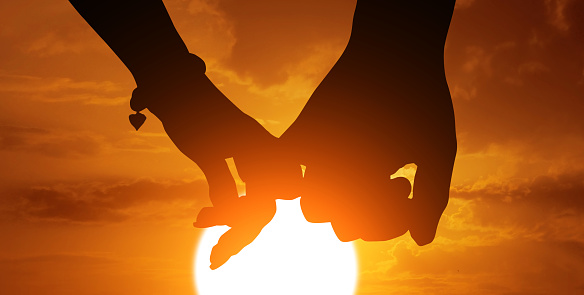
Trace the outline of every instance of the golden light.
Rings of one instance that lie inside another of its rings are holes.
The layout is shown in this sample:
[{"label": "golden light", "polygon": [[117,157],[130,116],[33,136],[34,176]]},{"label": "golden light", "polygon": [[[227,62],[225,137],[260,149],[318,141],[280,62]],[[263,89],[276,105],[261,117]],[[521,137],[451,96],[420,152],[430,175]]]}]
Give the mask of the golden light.
[{"label": "golden light", "polygon": [[277,212],[274,218],[262,231],[255,241],[230,259],[227,263],[215,270],[209,268],[209,259],[211,250],[221,235],[229,228],[225,226],[206,229],[201,239],[195,257],[195,284],[199,295],[209,295],[250,294],[258,295],[267,294],[322,295],[326,294],[343,295],[354,294],[357,281],[357,264],[355,250],[353,244],[340,242],[335,235],[329,223],[316,224],[307,222],[302,214],[299,198],[292,200],[277,200]]}]

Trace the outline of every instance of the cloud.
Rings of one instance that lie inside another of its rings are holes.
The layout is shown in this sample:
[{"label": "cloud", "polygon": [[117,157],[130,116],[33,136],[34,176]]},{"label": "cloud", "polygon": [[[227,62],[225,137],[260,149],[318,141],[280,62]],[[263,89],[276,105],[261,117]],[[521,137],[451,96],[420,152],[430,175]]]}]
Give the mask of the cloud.
[{"label": "cloud", "polygon": [[548,18],[548,22],[552,25],[557,29],[563,31],[567,31],[570,29],[570,25],[567,20],[565,15],[566,13],[566,9],[568,5],[573,0],[546,0],[545,2],[547,10]]},{"label": "cloud", "polygon": [[125,87],[120,84],[109,81],[75,81],[74,79],[63,77],[44,77],[20,75],[14,75],[4,73],[0,75],[0,93],[16,96],[20,99],[25,98],[46,102],[78,102],[90,105],[115,106],[125,104],[129,99],[130,95]]},{"label": "cloud", "polygon": [[[576,135],[582,138],[584,125],[577,110],[582,109],[581,88],[583,61],[584,43],[574,31],[584,27],[583,22],[575,16],[582,1],[540,1],[532,2],[528,10],[518,1],[509,1],[495,4],[488,1],[476,1],[467,9],[460,9],[455,12],[448,38],[445,54],[447,76],[455,108],[458,132],[466,138],[460,149],[472,151],[487,149],[491,144],[506,144],[513,141],[528,142],[534,147],[544,140],[561,141]],[[565,19],[570,25],[570,30],[563,33],[553,28],[541,18],[550,10],[550,5],[560,7]],[[484,17],[494,14],[498,17]]]},{"label": "cloud", "polygon": [[531,80],[538,75],[545,73],[550,71],[550,68],[541,62],[535,61],[526,61],[518,66],[517,71],[510,71],[504,81],[510,84],[517,86],[524,86],[526,80]]},{"label": "cloud", "polygon": [[127,152],[157,153],[175,153],[175,149],[165,133],[129,132],[118,137],[114,137],[87,131],[49,129],[34,127],[12,126],[0,126],[0,151],[9,152],[3,155],[10,157],[14,153],[29,154],[25,156],[31,159],[30,154],[39,155],[50,158],[63,159],[81,159],[94,158],[105,155],[110,156]]},{"label": "cloud", "polygon": [[11,258],[0,259],[0,265],[19,265],[30,264],[34,265],[40,263],[54,263],[76,265],[82,264],[85,265],[99,265],[116,263],[117,261],[111,258],[98,255],[78,254],[52,254],[48,255],[28,256],[27,257]]},{"label": "cloud", "polygon": [[534,61],[529,61],[524,63],[523,63],[519,66],[518,71],[521,74],[534,74],[546,72],[550,70],[547,66],[540,62]]},{"label": "cloud", "polygon": [[307,49],[304,58],[292,65],[287,65],[284,69],[287,78],[283,83],[275,84],[267,87],[263,87],[257,83],[252,83],[250,89],[250,93],[281,100],[306,101],[310,96],[319,83],[326,75],[336,62],[344,50],[342,44],[322,43]]},{"label": "cloud", "polygon": [[207,196],[207,186],[205,180],[187,181],[157,181],[145,179],[131,181],[99,182],[55,185],[16,189],[11,192],[3,205],[6,218],[23,218],[36,222],[47,222],[106,223],[137,219],[144,220],[162,220],[188,217],[193,218],[198,210],[204,205],[208,205]]},{"label": "cloud", "polygon": [[[568,4],[565,8],[565,16],[567,21],[570,25],[570,33],[573,37],[578,38],[578,36],[582,36],[584,32],[584,3],[581,1],[577,1],[573,0],[568,2]],[[579,38],[580,44],[584,43],[584,39],[583,41],[582,38]]]},{"label": "cloud", "polygon": [[569,210],[584,211],[584,199],[579,197],[584,195],[584,171],[577,171],[577,172],[555,175],[541,175],[531,179],[510,179],[505,181],[488,183],[459,188],[455,188],[452,193],[454,198],[473,199],[478,196],[483,200],[510,205],[511,206],[525,204],[544,207],[550,212],[554,210]]},{"label": "cloud", "polygon": [[28,42],[24,47],[24,52],[28,54],[40,57],[45,57],[59,55],[74,54],[78,54],[86,52],[94,52],[104,47],[104,44],[99,42],[93,38],[88,38],[93,32],[85,26],[73,26],[64,27],[53,31],[45,32]]},{"label": "cloud", "polygon": [[50,157],[63,158],[91,157],[97,155],[103,151],[105,147],[104,139],[98,136],[87,133],[71,133],[50,131],[46,129],[30,127],[8,126],[0,126],[0,151],[11,151],[32,153],[39,154]]},{"label": "cloud", "polygon": [[26,4],[20,3],[1,4],[4,6],[0,10],[0,16],[4,21],[3,27],[0,31],[0,39],[3,45],[0,50],[2,54],[17,55],[24,54],[37,57],[64,56],[70,54],[78,54],[84,52],[94,52],[99,51],[104,52],[109,49],[77,13],[68,1],[55,2],[37,1],[31,1]]},{"label": "cloud", "polygon": [[299,64],[304,58],[312,52],[311,47],[323,44],[346,44],[350,31],[351,22],[355,1],[337,1],[334,6],[322,1],[310,1],[306,0],[289,2],[283,2],[260,0],[251,0],[244,3],[233,1],[218,1],[218,8],[234,25],[233,34],[237,41],[233,46],[231,54],[228,59],[223,62],[225,66],[235,71],[242,76],[250,76],[262,87],[281,83],[287,79],[286,67]]},{"label": "cloud", "polygon": [[155,153],[164,153],[175,152],[176,150],[168,141],[168,135],[162,132],[158,133],[151,132],[151,133],[141,131],[138,133],[131,131],[126,135],[128,136],[112,142],[111,145],[112,149],[119,151],[144,152]]},{"label": "cloud", "polygon": [[[135,294],[137,290],[143,290],[145,294],[167,294],[170,289],[175,293],[184,294],[192,294],[192,250],[195,242],[189,229],[177,233],[176,229],[166,228],[166,232],[161,234],[159,230],[151,232],[151,228],[143,230],[124,228],[121,233],[115,229],[110,228],[105,235],[94,227],[89,227],[80,235],[70,235],[44,227],[45,237],[39,240],[38,233],[29,233],[30,241],[16,247],[29,249],[31,243],[39,247],[29,253],[18,253],[12,258],[0,259],[0,283],[5,294],[87,294],[88,290],[94,294]],[[61,247],[53,251],[45,249],[46,244],[57,244]],[[87,249],[99,249],[104,250],[99,252],[88,252]],[[174,240],[176,236],[187,238]],[[166,239],[170,236],[174,237],[170,241]]]},{"label": "cloud", "polygon": [[207,73],[215,84],[239,107],[245,112],[250,114],[259,121],[275,135],[281,135],[298,115],[314,90],[332,67],[342,52],[343,48],[341,44],[321,44],[316,46],[308,47],[305,56],[295,64],[284,65],[278,70],[282,71],[283,80],[267,84],[258,81],[257,77],[248,73],[243,73],[227,66],[217,64],[209,68]]},{"label": "cloud", "polygon": [[[72,276],[89,276],[93,277],[103,271],[113,272],[122,265],[121,260],[101,254],[75,253],[53,253],[55,254],[37,255],[30,255],[22,257],[5,258],[0,260],[0,282],[5,290],[9,293],[18,294],[24,294],[34,288],[45,289],[39,293],[45,292],[46,290],[55,288],[55,279],[63,282],[67,282],[69,288],[71,285]],[[48,281],[47,277],[53,278],[53,281]]]},{"label": "cloud", "polygon": [[463,9],[468,8],[473,5],[473,3],[477,0],[457,0],[456,2],[455,9]]},{"label": "cloud", "polygon": [[364,275],[361,283],[365,286],[363,294],[418,294],[422,293],[437,294],[488,294],[579,294],[583,282],[584,266],[581,259],[581,253],[577,253],[583,244],[577,243],[536,242],[520,239],[513,239],[495,246],[479,246],[460,251],[450,251],[446,248],[435,248],[434,250],[417,254],[408,250],[406,245],[396,248],[392,255],[395,255],[397,262],[394,267],[383,273]]},{"label": "cloud", "polygon": [[[469,247],[493,247],[497,248],[512,244],[514,248],[523,245],[541,244],[543,248],[553,248],[565,255],[569,252],[573,252],[574,247],[579,248],[584,244],[584,232],[580,226],[584,221],[584,201],[581,197],[584,193],[584,170],[556,174],[541,175],[536,177],[523,179],[519,178],[481,183],[465,187],[454,187],[451,191],[451,203],[442,221],[436,247],[463,250]],[[584,273],[584,263],[578,263],[577,268]],[[547,256],[543,253],[537,253],[542,257]],[[452,243],[443,243],[449,239]],[[477,240],[472,244],[472,237]],[[458,213],[452,213],[455,208]]]},{"label": "cloud", "polygon": [[439,226],[436,240],[427,246],[419,247],[407,236],[381,243],[360,243],[357,247],[364,253],[361,259],[361,286],[359,294],[415,294],[426,293],[449,294],[468,294],[469,290],[474,294],[579,294],[584,284],[584,232],[581,225],[584,221],[584,201],[580,196],[584,195],[584,171],[575,171],[570,173],[544,175],[528,179],[522,179],[464,188],[453,188],[450,202]]},{"label": "cloud", "polygon": [[219,1],[199,0],[190,0],[188,1],[165,1],[166,6],[180,35],[191,52],[196,54],[204,59],[208,68],[214,67],[213,65],[226,59],[231,55],[233,47],[237,41],[234,32],[234,24],[233,20],[226,16],[219,6]]}]

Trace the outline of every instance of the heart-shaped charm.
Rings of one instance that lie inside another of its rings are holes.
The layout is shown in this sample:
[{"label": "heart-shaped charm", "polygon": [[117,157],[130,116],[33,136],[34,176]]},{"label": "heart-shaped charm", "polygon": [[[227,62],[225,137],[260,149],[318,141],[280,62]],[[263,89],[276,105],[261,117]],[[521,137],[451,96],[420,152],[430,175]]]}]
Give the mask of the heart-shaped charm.
[{"label": "heart-shaped charm", "polygon": [[129,115],[129,118],[130,122],[136,130],[136,131],[142,126],[146,119],[146,117],[144,114],[137,112],[138,113]]}]

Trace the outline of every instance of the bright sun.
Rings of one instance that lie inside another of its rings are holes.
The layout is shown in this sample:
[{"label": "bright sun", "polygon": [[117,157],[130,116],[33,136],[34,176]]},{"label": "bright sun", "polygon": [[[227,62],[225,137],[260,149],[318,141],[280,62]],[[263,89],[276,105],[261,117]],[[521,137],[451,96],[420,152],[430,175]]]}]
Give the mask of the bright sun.
[{"label": "bright sun", "polygon": [[274,295],[297,294],[312,295],[350,295],[354,293],[357,280],[357,265],[355,251],[352,243],[343,243],[337,239],[329,223],[315,224],[307,222],[302,215],[299,199],[289,201],[277,200],[277,212],[274,218],[262,231],[253,243],[249,245],[218,269],[211,271],[209,260],[211,249],[228,227],[224,226],[207,229],[201,239],[195,257],[195,283],[199,295],[229,295],[233,294]]}]

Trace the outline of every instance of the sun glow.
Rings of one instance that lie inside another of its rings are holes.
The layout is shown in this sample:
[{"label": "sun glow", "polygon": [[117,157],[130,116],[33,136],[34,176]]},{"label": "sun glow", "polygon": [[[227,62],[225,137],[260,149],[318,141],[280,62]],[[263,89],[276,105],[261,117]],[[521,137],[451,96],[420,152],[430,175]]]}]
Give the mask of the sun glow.
[{"label": "sun glow", "polygon": [[254,294],[254,295],[273,294],[283,295],[287,294],[320,295],[328,294],[341,295],[350,295],[354,293],[357,280],[357,264],[355,250],[352,244],[340,242],[334,234],[330,223],[315,224],[307,222],[302,215],[299,199],[289,201],[277,200],[277,212],[274,218],[262,231],[255,241],[230,259],[226,264],[215,270],[209,268],[209,258],[212,247],[229,227],[224,226],[207,229],[201,239],[195,257],[195,283],[199,295],[209,295]]}]

